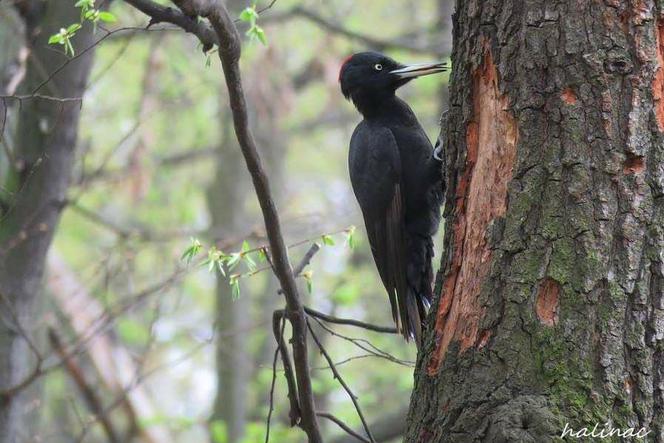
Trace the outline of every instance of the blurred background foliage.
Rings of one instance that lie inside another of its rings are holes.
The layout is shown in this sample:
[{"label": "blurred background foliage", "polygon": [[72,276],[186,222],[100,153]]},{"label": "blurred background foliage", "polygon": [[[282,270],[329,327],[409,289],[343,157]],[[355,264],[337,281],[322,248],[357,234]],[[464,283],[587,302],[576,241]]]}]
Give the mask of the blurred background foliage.
[{"label": "blurred background foliage", "polygon": [[[180,259],[195,237],[206,247],[215,243],[225,252],[238,251],[245,239],[253,249],[266,243],[258,205],[234,139],[218,58],[205,56],[195,38],[175,30],[144,29],[147,17],[117,0],[109,8],[118,20],[107,28],[137,27],[110,35],[98,46],[91,80],[84,99],[77,160],[69,196],[51,251],[47,289],[50,305],[43,310],[43,324],[54,328],[67,343],[75,343],[84,333],[74,325],[86,307],[67,313],[57,295],[58,285],[67,279],[92,303],[103,309],[108,320],[94,331],[106,337],[115,374],[122,386],[112,386],[100,373],[99,362],[83,351],[76,361],[121,433],[141,438],[142,429],[155,429],[156,441],[189,442],[256,442],[264,440],[274,349],[271,312],[284,304],[270,271],[240,278],[240,297],[234,301],[227,280],[218,272]],[[386,52],[401,62],[417,62],[450,56],[449,1],[325,1],[279,0],[257,20],[267,34],[267,45],[246,39],[241,62],[253,126],[267,166],[289,244],[292,263],[297,264],[314,240],[323,247],[311,262],[311,293],[299,278],[306,305],[329,314],[391,326],[389,304],[372,261],[347,172],[347,143],[360,116],[339,92],[337,77],[341,62],[348,54],[372,48],[362,35],[393,44]],[[357,396],[370,423],[403,420],[411,389],[415,350],[398,336],[378,334],[343,326],[332,326],[334,332],[366,341],[354,342],[318,330],[334,360]],[[38,401],[39,425],[34,430],[34,442],[108,441],[101,422],[94,418],[69,373],[60,367],[42,378],[43,395]],[[404,87],[399,94],[411,104],[433,141],[437,136],[439,116],[446,106],[447,77],[430,76]],[[312,346],[316,403],[356,428],[361,425],[350,401]],[[289,428],[285,380],[278,370],[271,442],[304,442],[304,433]],[[127,392],[140,389],[149,408],[136,407],[133,415],[127,412]],[[322,422],[327,441],[346,441],[335,424]],[[301,11],[310,11],[348,33],[329,28],[306,17]],[[344,229],[356,224],[355,248],[349,247]],[[236,0],[229,3],[236,16],[249,4]],[[358,344],[390,355],[380,358],[360,348]],[[118,364],[118,348],[128,360],[126,365]],[[240,264],[236,272],[247,272],[246,264]]]}]

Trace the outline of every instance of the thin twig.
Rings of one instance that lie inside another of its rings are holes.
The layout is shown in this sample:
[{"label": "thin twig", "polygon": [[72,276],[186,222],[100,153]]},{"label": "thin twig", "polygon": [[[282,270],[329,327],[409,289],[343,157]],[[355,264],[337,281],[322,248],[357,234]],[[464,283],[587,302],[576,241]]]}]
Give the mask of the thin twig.
[{"label": "thin twig", "polygon": [[283,335],[280,331],[279,326],[280,322],[286,318],[285,310],[281,309],[274,312],[273,317],[272,326],[277,346],[280,351],[284,373],[287,383],[287,394],[290,404],[289,416],[291,426],[297,425],[301,418],[301,412],[298,400],[297,386],[290,359],[290,356]]},{"label": "thin twig", "polygon": [[313,317],[315,317],[329,323],[339,324],[352,326],[376,332],[388,334],[396,334],[397,332],[396,328],[375,325],[352,319],[340,318],[329,315],[315,310],[306,306],[303,308],[307,314]]},{"label": "thin twig", "polygon": [[337,379],[349,396],[354,405],[358,415],[359,416],[370,442],[375,443],[375,442],[360,406],[356,396],[350,388],[345,382],[338,371],[332,359],[315,333],[308,320],[307,319],[306,323],[312,337],[325,359],[328,363],[335,379]]},{"label": "thin twig", "polygon": [[315,317],[311,317],[317,322],[320,327],[333,336],[341,338],[351,343],[360,349],[374,355],[402,365],[412,366],[411,362],[400,359],[385,351],[379,348],[368,340],[350,337],[339,333],[331,329],[317,318]]},{"label": "thin twig", "polygon": [[343,430],[350,435],[360,441],[366,443],[371,443],[371,441],[357,433],[347,425],[341,420],[332,414],[327,412],[317,412],[316,415],[320,417],[325,418],[333,422],[339,426]]},{"label": "thin twig", "polygon": [[28,95],[0,95],[0,99],[5,100],[15,100],[20,102],[33,99],[38,99],[63,103],[70,102],[82,102],[83,98],[81,97],[69,97],[61,98],[47,95],[39,94],[30,94]]},{"label": "thin twig", "polygon": [[303,272],[304,268],[308,265],[313,257],[320,249],[320,245],[315,241],[310,247],[306,254],[305,254],[300,262],[296,267],[293,272],[295,276],[299,276]]},{"label": "thin twig", "polygon": [[[277,362],[281,347],[282,346],[277,345],[274,355],[272,366],[272,378],[270,391],[269,396],[269,409],[266,421],[266,432],[265,443],[269,443],[270,429],[271,419],[274,408],[274,396],[276,380],[277,370]],[[279,337],[283,337],[286,321],[285,317],[282,316],[281,327]]]},{"label": "thin twig", "polygon": [[62,64],[47,76],[48,77],[33,90],[31,92],[31,96],[37,95],[38,91],[47,84],[60,72],[68,65],[72,62],[85,54],[94,48],[112,35],[134,29],[135,28],[127,27],[123,28],[119,28],[108,32],[103,36],[82,50],[72,57],[68,59]]}]

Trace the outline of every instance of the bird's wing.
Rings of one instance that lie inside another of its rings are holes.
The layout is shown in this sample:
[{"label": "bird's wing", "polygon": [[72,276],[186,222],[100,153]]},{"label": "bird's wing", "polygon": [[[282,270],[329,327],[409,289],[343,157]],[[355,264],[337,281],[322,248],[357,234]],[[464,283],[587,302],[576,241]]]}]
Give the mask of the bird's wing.
[{"label": "bird's wing", "polygon": [[404,225],[405,201],[402,193],[401,172],[401,164],[398,146],[393,134],[388,128],[364,128],[356,133],[351,141],[350,171],[353,188],[363,213],[368,236],[375,262],[381,278],[389,296],[394,321],[407,339],[420,325],[411,325],[407,299],[407,249]]}]

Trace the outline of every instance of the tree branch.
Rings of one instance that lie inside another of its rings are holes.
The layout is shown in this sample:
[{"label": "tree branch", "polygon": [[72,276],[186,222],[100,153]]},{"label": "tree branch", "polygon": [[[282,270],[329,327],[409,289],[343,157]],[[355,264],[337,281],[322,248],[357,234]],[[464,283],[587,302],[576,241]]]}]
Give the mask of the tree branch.
[{"label": "tree branch", "polygon": [[272,378],[270,391],[269,396],[269,408],[267,417],[266,422],[266,432],[265,443],[269,442],[271,419],[272,414],[274,409],[274,394],[276,381],[277,365],[277,361],[282,347],[281,347],[278,339],[283,337],[285,326],[286,320],[284,316],[281,316],[281,323],[280,330],[278,334],[278,338],[276,337],[278,344],[274,354],[272,366]]},{"label": "tree branch", "polygon": [[362,436],[347,425],[340,419],[330,413],[324,412],[317,412],[317,416],[328,419],[338,425],[344,431],[355,439],[362,442],[367,443],[371,443],[371,441]]},{"label": "tree branch", "polygon": [[353,326],[376,332],[390,334],[396,334],[397,332],[396,328],[375,325],[352,319],[338,318],[315,310],[306,306],[304,308],[305,312],[309,315],[330,323]]},{"label": "tree branch", "polygon": [[290,404],[289,418],[291,426],[295,426],[300,421],[301,415],[298,399],[297,387],[294,376],[289,353],[284,340],[283,331],[280,327],[280,322],[285,320],[286,316],[284,310],[278,310],[273,313],[272,327],[277,346],[282,358],[282,363],[284,370],[284,375],[287,382],[288,394],[287,394]]},{"label": "tree branch", "polygon": [[[219,49],[218,53],[223,69],[233,118],[235,133],[251,177],[262,212],[266,228],[274,271],[279,281],[286,300],[286,312],[292,326],[293,335],[292,342],[294,363],[301,417],[299,425],[307,434],[310,442],[321,443],[322,440],[315,412],[312,387],[307,356],[307,332],[306,319],[282,234],[279,217],[271,192],[267,176],[263,168],[254,138],[249,128],[247,108],[238,64],[241,51],[240,36],[224,4],[219,0],[173,0],[179,9],[188,17],[199,16],[208,18],[216,34]],[[193,20],[185,21],[178,14],[167,16],[166,10],[147,0],[124,0],[152,16],[152,21],[164,21],[170,18],[172,22],[197,35],[205,45],[211,41],[202,39],[207,37],[199,26],[194,26]]]},{"label": "tree branch", "polygon": [[151,18],[148,27],[160,23],[170,23],[177,26],[186,32],[193,34],[200,40],[203,45],[203,51],[206,52],[214,45],[218,43],[218,37],[212,28],[206,23],[202,21],[197,21],[195,17],[190,17],[175,9],[170,7],[163,6],[150,0],[126,0],[124,1],[147,15]]},{"label": "tree branch", "polygon": [[365,431],[369,439],[370,443],[376,443],[373,437],[357,399],[357,397],[343,379],[337,369],[332,359],[315,333],[308,320],[307,321],[307,325],[312,337],[328,364],[332,372],[335,379],[337,379],[347,393],[351,400],[363,425]]}]

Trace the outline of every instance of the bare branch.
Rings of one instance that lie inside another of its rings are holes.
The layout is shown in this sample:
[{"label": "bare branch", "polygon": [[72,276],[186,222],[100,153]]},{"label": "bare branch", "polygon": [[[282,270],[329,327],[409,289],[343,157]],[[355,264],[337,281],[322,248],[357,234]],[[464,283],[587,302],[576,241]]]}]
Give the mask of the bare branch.
[{"label": "bare branch", "polygon": [[334,336],[342,339],[351,343],[360,349],[369,353],[377,357],[383,358],[392,362],[410,367],[414,366],[412,362],[398,358],[391,354],[379,348],[366,339],[356,338],[347,336],[334,331],[322,322],[317,317],[312,317],[322,329]]},{"label": "bare branch", "polygon": [[320,250],[320,246],[318,243],[314,242],[309,249],[302,259],[293,272],[295,276],[299,276],[303,272],[304,268],[308,265],[315,254]]},{"label": "bare branch", "polygon": [[300,427],[307,433],[310,442],[317,443],[322,442],[314,407],[313,392],[309,370],[306,336],[307,332],[305,315],[281,230],[279,216],[270,189],[267,176],[262,166],[254,138],[249,128],[248,115],[238,62],[241,50],[239,34],[223,3],[219,0],[198,1],[188,0],[175,0],[176,4],[184,11],[195,9],[200,15],[208,18],[219,38],[219,55],[225,76],[234,123],[235,132],[253,182],[262,211],[270,246],[270,251],[275,273],[278,278],[286,300],[288,317],[291,323],[293,332],[292,344],[298,389],[298,394],[301,417]]},{"label": "bare branch", "polygon": [[272,321],[273,332],[279,350],[281,354],[284,373],[287,383],[288,393],[288,397],[290,404],[290,409],[289,414],[291,427],[297,425],[301,417],[301,413],[298,398],[297,387],[294,376],[289,353],[284,340],[283,333],[280,329],[279,325],[282,320],[286,318],[285,311],[283,310],[278,310],[273,313],[273,323]]},{"label": "bare branch", "polygon": [[371,443],[371,441],[360,435],[347,425],[341,420],[332,414],[327,412],[317,412],[316,415],[320,417],[325,418],[333,422],[339,426],[343,430],[350,435],[359,441],[366,443]]},{"label": "bare branch", "polygon": [[307,325],[312,337],[325,359],[328,363],[335,379],[337,379],[349,396],[354,405],[358,415],[359,416],[370,442],[374,443],[375,441],[368,426],[363,413],[357,399],[357,397],[345,382],[336,368],[335,364],[318,338],[307,319]]},{"label": "bare branch", "polygon": [[37,94],[30,94],[28,95],[0,95],[0,100],[15,100],[21,102],[32,99],[38,99],[50,101],[63,103],[70,102],[75,102],[82,103],[82,97],[69,97],[61,98],[47,95]]},{"label": "bare branch", "polygon": [[161,5],[150,0],[126,0],[124,1],[147,15],[151,18],[148,27],[162,22],[174,24],[185,31],[193,34],[200,40],[203,45],[203,51],[206,52],[218,43],[218,38],[213,29],[206,23],[202,21],[197,21],[195,17],[190,17],[175,9]]},{"label": "bare branch", "polygon": [[[275,350],[272,366],[272,378],[270,391],[269,396],[269,410],[266,421],[266,432],[265,443],[269,443],[270,430],[270,426],[272,413],[274,409],[274,394],[276,381],[276,377],[277,369],[276,369],[278,357],[280,352],[281,346],[278,344]],[[286,321],[285,316],[282,316],[281,323],[281,328],[278,337],[283,337],[285,326]]]},{"label": "bare branch", "polygon": [[304,308],[305,312],[309,315],[330,323],[353,326],[364,329],[376,332],[388,334],[396,334],[397,332],[396,328],[392,327],[387,327],[375,325],[352,319],[340,318],[328,315],[305,306]]}]

